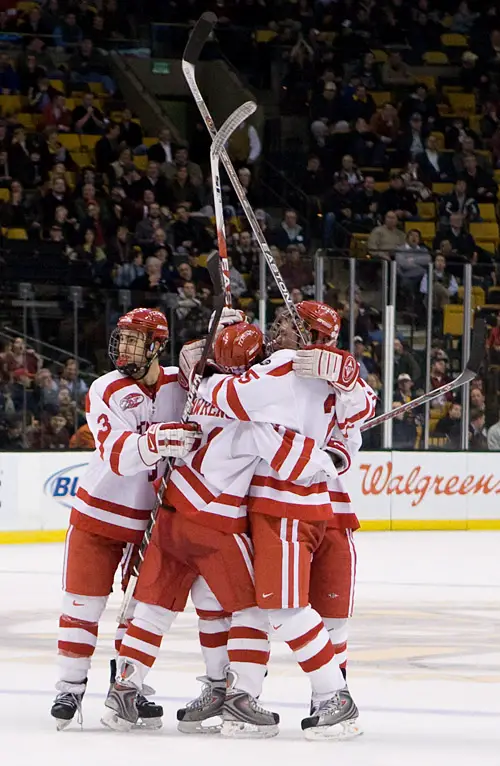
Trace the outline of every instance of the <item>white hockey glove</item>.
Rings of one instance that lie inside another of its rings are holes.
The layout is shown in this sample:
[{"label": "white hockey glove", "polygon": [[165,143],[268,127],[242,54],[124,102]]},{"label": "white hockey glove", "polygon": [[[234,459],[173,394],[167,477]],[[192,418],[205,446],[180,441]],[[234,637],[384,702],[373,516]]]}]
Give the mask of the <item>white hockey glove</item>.
[{"label": "white hockey glove", "polygon": [[205,339],[200,339],[198,340],[190,341],[183,345],[180,352],[179,359],[179,367],[178,380],[179,384],[183,389],[188,390],[192,372],[194,370],[201,358],[205,344]]},{"label": "white hockey glove", "polygon": [[343,443],[332,438],[331,438],[326,445],[324,449],[328,452],[339,476],[346,472],[351,467],[351,460],[349,452]]},{"label": "white hockey glove", "polygon": [[359,376],[359,366],[354,357],[350,352],[330,347],[315,346],[302,349],[297,351],[293,364],[293,369],[299,377],[321,379],[327,381],[340,390],[348,392],[354,388]]},{"label": "white hockey glove", "polygon": [[[217,335],[225,327],[245,321],[245,312],[241,310],[232,308],[224,307],[218,324]],[[216,313],[214,311],[211,316],[208,329],[210,330]]]},{"label": "white hockey glove", "polygon": [[149,427],[145,433],[138,440],[139,453],[144,463],[148,466],[153,466],[161,459],[167,457],[182,458],[192,450],[197,448],[201,442],[201,432],[195,423],[158,423]]}]

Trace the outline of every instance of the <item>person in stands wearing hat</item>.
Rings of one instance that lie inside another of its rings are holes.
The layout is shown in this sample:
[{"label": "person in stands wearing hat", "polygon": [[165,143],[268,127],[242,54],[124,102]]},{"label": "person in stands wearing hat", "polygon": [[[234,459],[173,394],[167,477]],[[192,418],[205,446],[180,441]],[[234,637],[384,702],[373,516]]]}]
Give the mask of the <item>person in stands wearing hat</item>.
[{"label": "person in stands wearing hat", "polygon": [[363,338],[359,335],[354,337],[354,356],[360,367],[360,372],[359,374],[361,378],[366,381],[369,375],[375,371],[375,366],[373,361],[370,357],[366,355],[366,347]]},{"label": "person in stands wearing hat", "polygon": [[397,379],[397,389],[393,398],[394,402],[405,403],[409,402],[414,398],[413,393],[414,382],[408,373],[401,373]]},{"label": "person in stands wearing hat", "polygon": [[17,413],[21,413],[25,409],[30,412],[35,412],[35,406],[33,388],[33,374],[24,368],[19,368],[13,371],[13,381],[10,387],[11,398]]}]

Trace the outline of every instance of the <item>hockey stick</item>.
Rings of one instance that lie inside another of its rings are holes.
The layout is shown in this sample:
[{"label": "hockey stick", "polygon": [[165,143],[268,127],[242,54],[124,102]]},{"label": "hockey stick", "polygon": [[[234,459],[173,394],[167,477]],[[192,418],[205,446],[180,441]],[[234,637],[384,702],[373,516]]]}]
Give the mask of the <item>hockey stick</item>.
[{"label": "hockey stick", "polygon": [[[210,355],[224,304],[220,273],[219,257],[215,249],[207,258],[207,266],[214,288],[214,302],[215,314],[213,318],[206,338],[201,357],[191,381],[187,398],[181,417],[181,423],[187,423],[201,382],[206,364]],[[129,607],[132,600],[142,564],[148,547],[162,502],[163,495],[173,468],[173,463],[170,459],[157,492],[154,505],[134,562],[132,566],[127,587],[124,593],[120,611],[117,618],[118,624],[124,624]]]},{"label": "hockey stick", "polygon": [[[257,219],[225,148],[221,152],[221,158],[229,178],[234,188],[244,212],[250,224],[253,233],[271,271],[287,309],[304,344],[309,342],[309,335],[305,326],[297,311]],[[195,73],[195,67],[203,47],[218,18],[211,12],[205,12],[199,19],[192,32],[185,49],[182,61],[182,70],[197,106],[211,136],[215,139],[217,130],[197,83]]]},{"label": "hockey stick", "polygon": [[225,305],[230,308],[232,303],[226,240],[222,193],[220,177],[220,157],[226,143],[235,129],[256,110],[257,105],[250,101],[243,104],[230,115],[224,123],[215,137],[210,152],[210,161],[212,180],[217,237]]},{"label": "hockey stick", "polygon": [[424,404],[440,396],[465,385],[473,380],[476,376],[483,360],[485,352],[486,324],[483,319],[479,318],[475,320],[471,345],[471,352],[466,367],[457,378],[442,386],[425,393],[416,399],[403,404],[364,423],[360,430],[364,431],[375,427],[390,419]]}]

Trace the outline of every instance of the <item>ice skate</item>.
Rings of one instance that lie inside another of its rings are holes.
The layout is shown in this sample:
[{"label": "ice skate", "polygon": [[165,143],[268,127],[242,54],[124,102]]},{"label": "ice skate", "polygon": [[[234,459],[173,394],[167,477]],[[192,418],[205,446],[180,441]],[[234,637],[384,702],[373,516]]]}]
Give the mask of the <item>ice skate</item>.
[{"label": "ice skate", "polygon": [[177,710],[178,730],[184,733],[219,734],[221,729],[221,724],[203,726],[203,722],[218,716],[222,718],[222,711],[226,694],[226,679],[215,680],[211,679],[207,676],[202,676],[197,678],[203,685],[202,692],[198,697],[187,704],[185,708]]},{"label": "ice skate", "polygon": [[[162,725],[163,707],[146,698],[155,694],[155,690],[144,684],[141,691],[137,693],[136,704],[138,715],[138,719],[135,728],[160,729]],[[116,659],[110,660],[110,692],[116,680]]]},{"label": "ice skate", "polygon": [[139,692],[138,688],[132,680],[136,670],[132,664],[126,662],[121,672],[110,689],[105,703],[106,709],[101,719],[101,723],[108,728],[118,731],[129,731],[137,724],[139,717],[137,706],[137,700]]},{"label": "ice skate", "polygon": [[86,688],[87,678],[79,683],[72,683],[63,681],[59,681],[56,685],[56,689],[60,692],[55,699],[51,709],[51,714],[56,720],[57,730],[65,730],[77,714],[77,723],[81,726],[83,722],[82,709],[82,701]]},{"label": "ice skate", "polygon": [[312,712],[310,717],[303,719],[301,724],[305,737],[310,740],[319,739],[351,739],[362,734],[363,732],[358,722],[359,712],[347,687],[338,691],[329,699],[312,705]]},{"label": "ice skate", "polygon": [[222,720],[221,735],[230,738],[271,738],[278,734],[279,715],[263,708],[258,704],[257,700],[248,693],[237,688],[237,675],[229,670],[228,677],[228,687],[222,713]]}]

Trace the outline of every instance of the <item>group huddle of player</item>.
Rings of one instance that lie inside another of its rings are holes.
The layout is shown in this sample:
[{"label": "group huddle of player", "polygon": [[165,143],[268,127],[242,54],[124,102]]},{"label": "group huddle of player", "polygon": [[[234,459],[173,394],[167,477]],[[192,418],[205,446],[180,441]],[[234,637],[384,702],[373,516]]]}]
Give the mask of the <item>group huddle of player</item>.
[{"label": "group huddle of player", "polygon": [[88,394],[87,421],[97,444],[74,501],[66,542],[58,651],[60,674],[52,714],[60,730],[82,716],[82,702],[102,616],[120,563],[124,587],[155,502],[155,490],[169,460],[173,463],[130,607],[115,636],[116,657],[111,660],[111,681],[101,721],[108,728],[125,732],[137,726],[160,728],[164,710],[151,699],[145,680],[158,655],[162,639],[190,597],[198,615],[200,643],[206,668],[201,695],[177,712],[179,730],[188,733],[216,733],[224,737],[274,737],[279,731],[279,716],[259,704],[270,655],[270,637],[286,642],[311,685],[310,709],[301,724],[306,738],[345,739],[361,734],[357,709],[346,683],[348,618],[352,615],[356,559],[352,532],[359,526],[342,478],[361,444],[360,426],[373,415],[376,396],[360,377],[358,364],[350,353],[336,348],[341,319],[331,307],[315,301],[302,301],[296,308],[308,336],[305,344],[288,313],[279,312],[266,343],[259,328],[247,322],[241,310],[223,309],[211,354],[187,423],[180,421],[187,394],[204,349],[205,339],[186,344],[180,352],[179,368],[160,366],[159,359],[169,338],[165,315],[151,309],[135,309],[121,318],[110,340],[110,356],[116,369],[95,381]]}]

